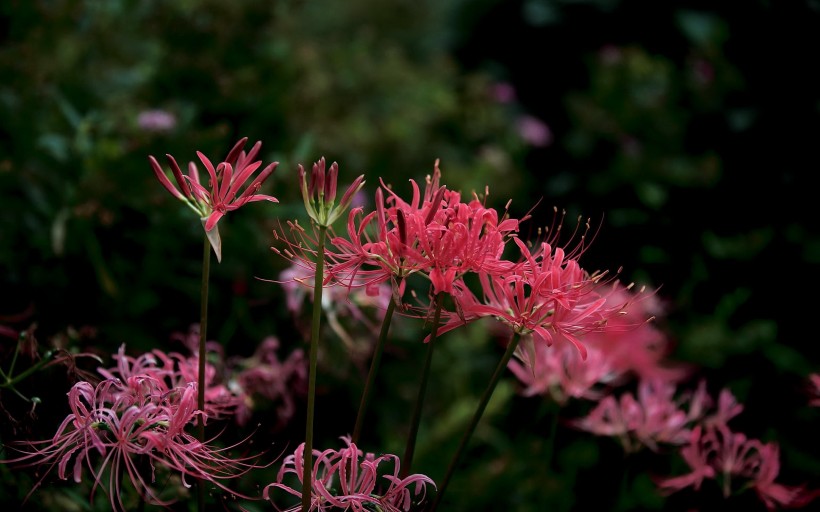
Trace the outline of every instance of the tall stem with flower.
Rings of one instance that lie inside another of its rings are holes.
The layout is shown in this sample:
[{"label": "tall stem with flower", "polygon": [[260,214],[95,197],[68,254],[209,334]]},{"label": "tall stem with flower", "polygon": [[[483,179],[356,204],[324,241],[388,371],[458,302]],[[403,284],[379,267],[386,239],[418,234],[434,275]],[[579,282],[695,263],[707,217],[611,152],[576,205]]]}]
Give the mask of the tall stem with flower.
[{"label": "tall stem with flower", "polygon": [[[200,312],[197,389],[197,409],[204,412],[198,418],[197,437],[200,442],[205,441],[205,375],[207,329],[208,323],[208,301],[211,249],[216,253],[217,260],[221,262],[221,240],[217,225],[218,221],[228,212],[236,209],[249,202],[262,201],[279,202],[274,196],[257,194],[262,184],[276,169],[278,162],[274,162],[265,167],[247,188],[237,197],[239,190],[261,165],[262,161],[254,161],[261,148],[261,141],[256,143],[247,154],[243,149],[248,139],[244,137],[234,145],[224,160],[216,166],[201,152],[196,153],[209,175],[209,190],[202,185],[196,165],[192,161],[188,166],[189,174],[185,175],[172,155],[166,155],[177,185],[173,185],[154,156],[149,156],[149,162],[161,184],[175,197],[181,200],[199,216],[204,229],[204,243],[200,300]],[[204,511],[205,491],[204,485],[198,485],[198,509]]]},{"label": "tall stem with flower", "polygon": [[335,161],[326,171],[325,159],[321,158],[318,162],[314,163],[309,181],[303,166],[299,166],[300,188],[307,214],[318,230],[314,282],[314,292],[309,359],[308,396],[306,422],[302,483],[302,511],[306,512],[310,511],[313,483],[311,471],[313,467],[313,431],[315,400],[315,388],[317,368],[318,344],[320,338],[322,293],[324,284],[325,240],[328,228],[339,218],[350,205],[356,192],[364,185],[364,176],[360,175],[347,190],[338,205],[334,204],[337,191],[338,165]]}]

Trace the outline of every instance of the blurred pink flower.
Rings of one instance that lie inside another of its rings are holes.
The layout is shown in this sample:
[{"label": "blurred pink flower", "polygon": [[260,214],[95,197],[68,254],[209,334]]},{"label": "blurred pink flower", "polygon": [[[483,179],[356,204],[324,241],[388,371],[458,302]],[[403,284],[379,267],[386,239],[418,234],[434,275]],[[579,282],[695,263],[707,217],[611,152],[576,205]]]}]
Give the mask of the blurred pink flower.
[{"label": "blurred pink flower", "polygon": [[597,385],[611,382],[619,376],[603,353],[595,347],[588,347],[586,360],[582,359],[580,352],[569,344],[561,344],[550,347],[543,343],[534,343],[531,336],[521,342],[515,354],[517,358],[511,359],[507,366],[524,386],[522,393],[524,396],[545,395],[550,397],[559,404],[563,404],[570,398],[585,398],[595,400],[601,398],[603,392]]},{"label": "blurred pink flower", "polygon": [[[436,486],[426,475],[414,474],[400,479],[400,462],[397,456],[388,453],[377,457],[373,454],[364,454],[349,438],[343,437],[346,447],[339,450],[328,449],[324,451],[314,450],[313,482],[310,510],[318,512],[336,510],[364,511],[373,509],[388,512],[408,512],[416,500],[424,501],[428,485]],[[283,512],[278,503],[280,497],[272,495],[277,490],[301,500],[304,456],[304,442],[293,453],[285,458],[275,483],[271,483],[264,488],[263,497],[271,502],[278,511]],[[290,512],[301,510],[301,502],[283,510]],[[298,479],[299,485],[284,483],[291,475]],[[380,468],[383,464],[388,467],[387,472]]]},{"label": "blurred pink flower", "polygon": [[176,116],[168,111],[158,109],[144,110],[138,114],[137,123],[140,128],[149,132],[164,132],[172,130],[176,126],[177,122]]},{"label": "blurred pink flower", "polygon": [[629,392],[622,394],[619,399],[611,395],[604,397],[587,416],[572,423],[578,428],[602,436],[609,436],[618,438],[627,452],[633,452],[645,446],[656,452],[660,444],[683,445],[689,440],[692,427],[698,422],[703,421],[710,424],[724,423],[741,412],[742,408],[727,389],[722,392],[718,410],[710,416],[706,416],[712,405],[711,400],[706,391],[705,382],[702,382],[694,393],[676,397],[676,387],[674,383],[662,380],[643,380],[638,383],[637,397]]},{"label": "blurred pink flower", "polygon": [[810,388],[809,390],[810,398],[809,404],[816,407],[820,407],[820,373],[817,373],[809,375],[808,380]]},{"label": "blurred pink flower", "polygon": [[691,431],[688,442],[680,451],[692,471],[688,474],[659,481],[658,485],[663,492],[670,493],[690,486],[698,491],[704,479],[716,479],[721,484],[725,498],[731,496],[740,486],[753,488],[770,511],[780,507],[802,507],[817,496],[816,492],[806,490],[805,486],[785,486],[774,481],[779,473],[779,449],[777,443],[763,443],[755,439],[748,439],[743,433],[734,433],[724,424],[715,424],[705,427],[697,426]]},{"label": "blurred pink flower", "polygon": [[516,94],[514,86],[508,82],[497,82],[491,86],[491,95],[496,102],[504,104],[511,103],[516,100]]},{"label": "blurred pink flower", "polygon": [[536,117],[529,115],[520,115],[516,121],[516,128],[519,135],[525,142],[535,147],[545,147],[549,145],[553,142],[553,135],[548,125]]},{"label": "blurred pink flower", "polygon": [[293,416],[296,410],[296,397],[307,392],[307,376],[308,368],[304,352],[300,349],[292,351],[284,361],[280,361],[277,353],[280,347],[278,339],[270,335],[261,342],[253,356],[236,363],[234,370],[235,374],[231,381],[230,388],[242,398],[236,414],[237,424],[244,425],[249,418],[260,397],[276,404],[276,425],[280,427],[286,424]]}]

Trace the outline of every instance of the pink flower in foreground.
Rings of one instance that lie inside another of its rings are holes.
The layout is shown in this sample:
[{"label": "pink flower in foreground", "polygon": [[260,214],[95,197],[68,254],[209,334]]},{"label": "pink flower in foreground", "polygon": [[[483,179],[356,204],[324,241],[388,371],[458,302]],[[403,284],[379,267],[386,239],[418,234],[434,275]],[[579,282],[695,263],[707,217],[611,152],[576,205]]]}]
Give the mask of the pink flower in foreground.
[{"label": "pink flower in foreground", "polygon": [[196,409],[196,383],[191,383],[184,387],[168,390],[158,377],[147,374],[135,374],[124,379],[107,379],[94,386],[87,382],[78,382],[68,393],[71,412],[63,421],[52,439],[27,443],[28,448],[16,447],[23,455],[1,462],[44,467],[43,475],[31,492],[41,485],[48,474],[56,468],[58,477],[65,480],[70,476],[79,484],[85,476],[93,480],[91,500],[99,487],[106,492],[113,510],[126,510],[123,500],[123,482],[127,479],[144,501],[160,505],[169,505],[173,500],[163,499],[153,484],[159,470],[177,473],[187,487],[186,477],[207,481],[224,490],[230,491],[221,481],[236,477],[258,466],[249,462],[250,458],[232,458],[226,451],[234,447],[222,448],[199,441],[184,429],[193,426],[201,411]]},{"label": "pink flower in foreground", "polygon": [[[408,512],[415,503],[425,500],[428,485],[436,486],[429,477],[419,474],[410,475],[403,479],[399,477],[400,463],[398,456],[387,454],[377,457],[373,454],[363,454],[349,438],[345,437],[346,447],[340,450],[329,449],[324,451],[314,450],[313,484],[310,511],[352,510],[356,511],[379,510],[386,512]],[[301,500],[304,456],[304,442],[291,454],[286,457],[280,470],[276,482],[265,487],[263,497],[271,501],[278,511],[283,511],[278,504],[278,496],[272,496],[277,491]],[[301,501],[284,510],[290,512],[301,510]],[[390,468],[384,474],[382,464]],[[285,483],[286,479],[292,480],[293,484]]]},{"label": "pink flower in foreground", "polygon": [[257,170],[261,165],[262,161],[254,161],[261,148],[261,141],[256,143],[247,154],[243,148],[248,139],[244,138],[236,143],[223,161],[215,166],[203,153],[197,152],[198,157],[209,174],[208,188],[204,187],[200,180],[198,169],[193,162],[189,163],[189,173],[184,175],[173,156],[166,155],[177,185],[173,185],[158,162],[153,156],[149,156],[149,162],[158,179],[171,194],[184,202],[202,219],[204,228],[218,259],[221,260],[221,242],[216,227],[218,222],[227,212],[235,210],[247,203],[262,200],[278,203],[275,197],[258,193],[262,184],[278,166],[278,162],[274,162],[265,167],[237,198],[237,195],[245,183]]},{"label": "pink flower in foreground", "polygon": [[716,424],[705,427],[694,427],[687,443],[680,452],[692,471],[688,474],[663,480],[658,485],[663,492],[670,493],[692,486],[697,491],[705,479],[716,479],[721,484],[724,496],[728,497],[740,490],[752,487],[770,511],[780,507],[801,507],[816,497],[817,493],[808,491],[802,486],[785,486],[774,481],[779,473],[779,449],[776,443],[763,443],[755,439],[748,439],[744,434],[732,432],[725,424]]}]

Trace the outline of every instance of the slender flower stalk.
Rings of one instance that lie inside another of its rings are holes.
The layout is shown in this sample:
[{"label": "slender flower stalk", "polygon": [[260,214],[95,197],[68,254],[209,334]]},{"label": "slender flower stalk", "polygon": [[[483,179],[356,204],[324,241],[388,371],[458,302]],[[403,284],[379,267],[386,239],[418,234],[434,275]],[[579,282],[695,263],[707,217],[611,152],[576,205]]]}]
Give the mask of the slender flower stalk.
[{"label": "slender flower stalk", "polygon": [[[206,360],[206,347],[208,320],[208,305],[211,246],[207,233],[203,238],[204,244],[202,267],[200,320],[198,352],[197,395],[197,409],[205,412],[206,370],[205,366]],[[197,487],[197,502],[199,511],[205,511],[205,488],[204,481],[199,480]],[[205,442],[205,415],[203,414],[198,417],[197,438],[200,442]]]},{"label": "slender flower stalk", "polygon": [[[236,143],[222,162],[215,166],[203,153],[197,152],[198,158],[208,172],[210,190],[206,189],[200,181],[198,169],[193,162],[189,163],[189,174],[184,176],[178,163],[171,154],[166,155],[177,186],[171,182],[154,156],[149,156],[149,162],[158,180],[172,195],[182,201],[200,217],[205,232],[201,292],[201,307],[198,355],[197,408],[204,413],[198,418],[197,439],[203,443],[205,438],[205,416],[207,315],[208,287],[210,268],[210,248],[214,250],[217,260],[221,262],[221,240],[216,224],[227,212],[235,210],[249,202],[262,201],[279,202],[275,197],[258,193],[262,184],[276,169],[278,162],[274,162],[265,167],[247,187],[237,196],[241,188],[263,163],[255,160],[262,146],[260,140],[246,153],[243,149],[248,139],[244,137]],[[198,510],[204,511],[205,495],[204,484],[200,481],[198,488]]]},{"label": "slender flower stalk", "polygon": [[408,475],[412,465],[416,443],[426,391],[438,329],[441,317],[442,305],[444,296],[443,292],[436,294],[436,303],[434,316],[429,339],[420,383],[411,421],[406,447],[403,459],[405,462],[402,478]]},{"label": "slender flower stalk", "polygon": [[313,164],[309,181],[303,166],[299,166],[299,180],[301,193],[307,213],[318,230],[316,244],[314,271],[314,294],[309,358],[308,395],[303,473],[302,508],[304,512],[308,512],[310,508],[311,489],[313,485],[311,472],[313,452],[313,433],[316,372],[321,323],[322,305],[322,295],[324,283],[325,245],[328,228],[339,218],[350,205],[356,192],[364,185],[364,175],[357,177],[343,195],[338,205],[335,202],[337,191],[338,164],[334,162],[327,171],[324,156]]},{"label": "slender flower stalk", "polygon": [[313,464],[313,432],[317,358],[321,322],[323,282],[324,250],[327,226],[319,226],[316,268],[314,283],[314,294],[311,335],[309,357],[308,396],[304,460],[302,499],[303,512],[308,512],[310,508],[311,489],[313,485],[311,471]]},{"label": "slender flower stalk", "polygon": [[447,472],[429,512],[434,512],[438,507],[443,498],[445,492],[449,483],[463,456],[466,448],[486,408],[493,393],[517,346],[521,336],[516,332],[514,332],[509,342],[506,350],[495,370],[486,389],[481,397],[475,412],[448,467]]},{"label": "slender flower stalk", "polygon": [[387,336],[396,305],[392,297],[388,305],[371,362],[366,382],[361,399],[356,421],[353,432],[352,441],[354,444],[358,443],[363,425],[366,412],[368,408],[375,382],[375,378],[379,368],[382,354],[387,340]]}]

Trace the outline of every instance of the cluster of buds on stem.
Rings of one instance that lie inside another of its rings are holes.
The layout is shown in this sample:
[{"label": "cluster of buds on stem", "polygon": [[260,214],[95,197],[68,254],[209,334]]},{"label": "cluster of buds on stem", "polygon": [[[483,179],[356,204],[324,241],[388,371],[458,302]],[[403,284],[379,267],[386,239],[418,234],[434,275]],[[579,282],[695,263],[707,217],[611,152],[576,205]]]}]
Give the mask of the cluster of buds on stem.
[{"label": "cluster of buds on stem", "polygon": [[324,156],[319,161],[313,164],[309,182],[305,168],[301,164],[298,169],[301,192],[308,215],[318,226],[329,227],[340,217],[341,217],[351,204],[354,196],[364,185],[364,175],[358,176],[348,188],[342,197],[338,205],[334,205],[337,192],[338,164],[333,162],[327,172]]}]

